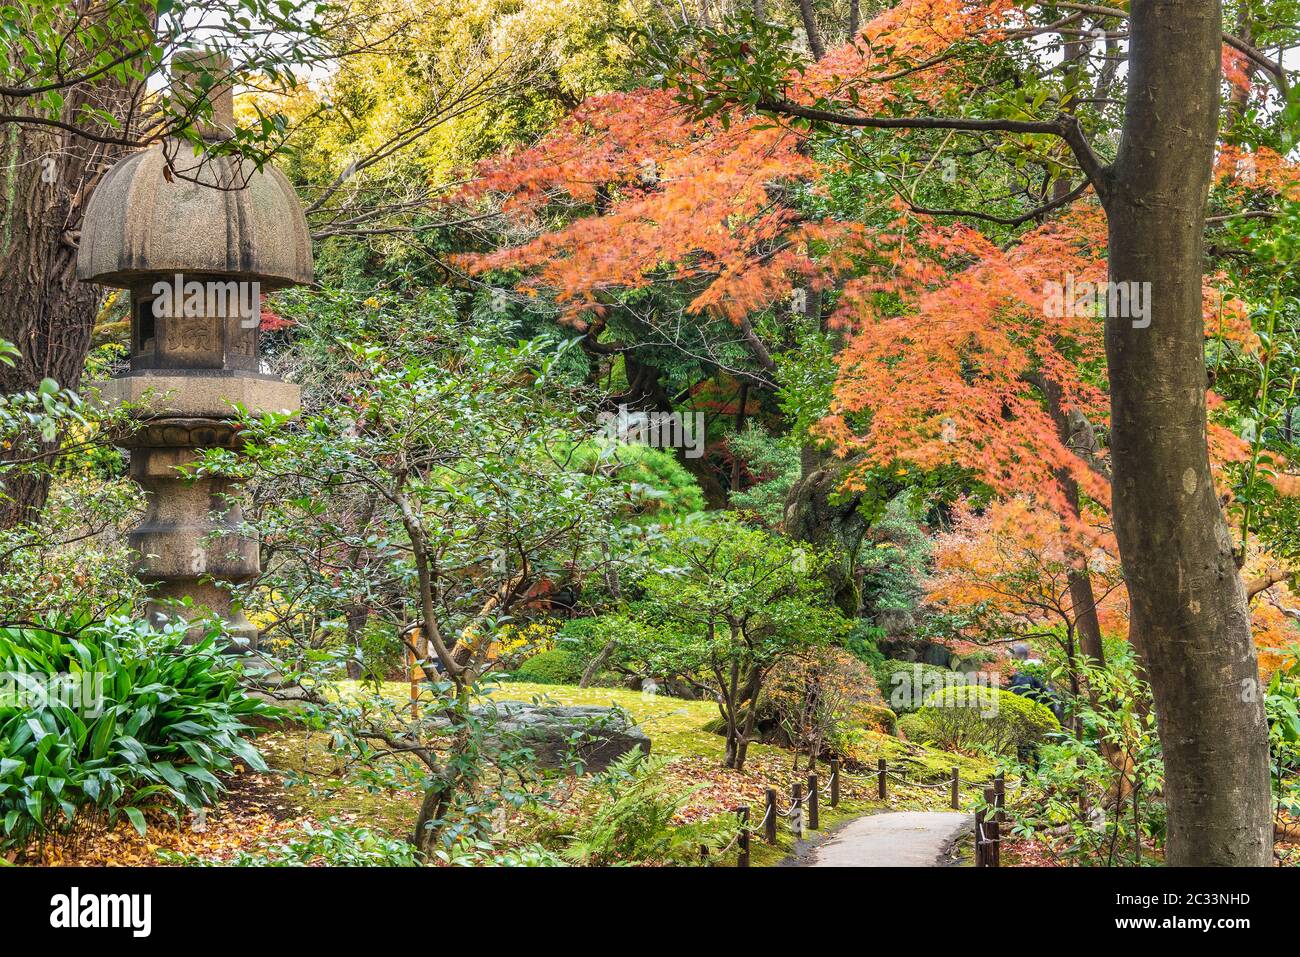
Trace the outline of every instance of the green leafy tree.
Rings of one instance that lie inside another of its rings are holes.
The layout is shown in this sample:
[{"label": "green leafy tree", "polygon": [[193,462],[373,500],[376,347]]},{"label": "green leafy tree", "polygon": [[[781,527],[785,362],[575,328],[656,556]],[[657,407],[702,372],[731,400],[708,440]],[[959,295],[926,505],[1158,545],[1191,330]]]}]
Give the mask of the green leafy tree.
[{"label": "green leafy tree", "polygon": [[667,670],[691,675],[695,684],[716,700],[726,730],[725,767],[742,770],[766,678],[777,662],[839,637],[847,628],[847,621],[824,605],[827,590],[821,575],[826,558],[775,534],[749,525],[729,513],[688,522],[668,533],[653,568],[637,582],[643,595],[635,613],[642,626],[635,640],[638,655]]},{"label": "green leafy tree", "polygon": [[604,476],[575,469],[566,454],[580,438],[583,397],[552,375],[564,347],[544,340],[507,345],[483,337],[432,301],[414,313],[373,300],[366,323],[373,331],[393,320],[381,341],[341,341],[335,357],[343,369],[330,390],[318,384],[313,401],[320,404],[299,420],[276,414],[244,421],[244,451],[210,450],[196,469],[256,483],[258,506],[250,518],[275,556],[258,588],[281,597],[275,627],[304,665],[333,663],[313,647],[313,628],[321,618],[343,618],[374,594],[385,600],[378,610],[399,630],[422,675],[419,708],[405,709],[377,693],[337,704],[321,697],[318,716],[332,727],[340,746],[372,758],[375,749],[415,757],[422,765],[425,796],[412,839],[425,853],[435,853],[440,832],[452,839],[481,824],[494,803],[477,792],[488,757],[481,746],[492,733],[492,717],[475,708],[486,676],[495,666],[491,652],[496,625],[524,608],[543,580],[578,579],[605,561],[597,543],[609,539],[617,500]]}]

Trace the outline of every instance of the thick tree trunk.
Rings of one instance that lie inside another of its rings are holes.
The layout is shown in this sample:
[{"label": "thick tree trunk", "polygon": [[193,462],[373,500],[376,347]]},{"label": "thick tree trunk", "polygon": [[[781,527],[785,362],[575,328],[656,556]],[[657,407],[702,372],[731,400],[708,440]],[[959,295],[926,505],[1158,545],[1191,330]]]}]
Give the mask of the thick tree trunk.
[{"label": "thick tree trunk", "polygon": [[1133,0],[1126,114],[1122,140],[1108,187],[1110,278],[1114,283],[1151,283],[1149,325],[1121,316],[1108,316],[1106,338],[1112,398],[1113,516],[1131,599],[1131,633],[1145,661],[1154,695],[1166,765],[1165,792],[1168,809],[1167,861],[1172,865],[1269,865],[1272,857],[1268,745],[1245,592],[1234,560],[1232,542],[1212,481],[1207,452],[1202,303],[1202,236],[1217,130],[1222,12],[1217,0]]},{"label": "thick tree trunk", "polygon": [[[77,243],[84,205],[99,178],[117,155],[112,148],[89,143],[66,132],[11,125],[0,126],[0,305],[0,338],[11,341],[22,352],[12,368],[0,364],[0,394],[33,390],[47,377],[68,388],[78,388],[91,341],[91,332],[101,290],[75,278]],[[8,475],[0,492],[0,528],[32,518],[44,503],[49,480],[37,474]],[[67,93],[64,114],[69,117],[87,101],[85,91]],[[97,90],[96,106],[113,108],[113,94],[108,90]],[[0,97],[0,112],[21,112],[22,105]],[[50,448],[33,437],[31,450]]]}]

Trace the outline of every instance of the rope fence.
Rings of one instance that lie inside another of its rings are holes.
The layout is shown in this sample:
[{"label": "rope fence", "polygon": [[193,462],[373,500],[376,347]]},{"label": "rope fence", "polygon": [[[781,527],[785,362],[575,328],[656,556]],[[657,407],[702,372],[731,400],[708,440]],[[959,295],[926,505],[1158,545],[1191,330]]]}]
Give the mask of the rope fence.
[{"label": "rope fence", "polygon": [[[749,867],[752,836],[759,833],[766,844],[778,844],[779,823],[784,819],[796,840],[803,839],[806,830],[820,830],[820,813],[823,799],[831,809],[839,807],[841,786],[839,759],[831,759],[829,779],[823,784],[818,774],[810,772],[805,780],[792,783],[789,804],[783,808],[778,789],[766,788],[763,815],[756,823],[751,822],[751,807],[746,805],[735,809],[739,824],[737,834],[725,847],[714,853],[720,856],[738,846],[737,866]],[[1005,778],[1003,772],[997,772],[993,787],[983,789],[984,804],[996,811],[988,815],[985,808],[977,809],[975,819],[975,866],[999,866],[1001,835],[1005,820]],[[886,759],[880,758],[876,767],[877,793],[880,800],[889,800],[889,779],[910,787],[948,791],[950,806],[959,811],[962,785],[959,768],[953,766],[948,780],[936,783],[912,781],[889,767]],[[701,860],[707,860],[710,855],[709,847],[701,845]]]}]

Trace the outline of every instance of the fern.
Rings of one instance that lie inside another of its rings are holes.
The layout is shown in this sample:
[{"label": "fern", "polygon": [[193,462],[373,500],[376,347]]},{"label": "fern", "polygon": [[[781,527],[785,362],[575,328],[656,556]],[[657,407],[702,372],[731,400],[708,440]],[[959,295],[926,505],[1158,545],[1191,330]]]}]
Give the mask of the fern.
[{"label": "fern", "polygon": [[570,862],[585,865],[685,864],[698,861],[699,847],[720,848],[729,841],[735,829],[720,818],[683,825],[673,825],[673,819],[700,787],[673,795],[671,782],[661,773],[672,760],[663,756],[646,756],[638,749],[615,760],[596,780],[597,807],[592,815],[583,822],[564,855]]}]

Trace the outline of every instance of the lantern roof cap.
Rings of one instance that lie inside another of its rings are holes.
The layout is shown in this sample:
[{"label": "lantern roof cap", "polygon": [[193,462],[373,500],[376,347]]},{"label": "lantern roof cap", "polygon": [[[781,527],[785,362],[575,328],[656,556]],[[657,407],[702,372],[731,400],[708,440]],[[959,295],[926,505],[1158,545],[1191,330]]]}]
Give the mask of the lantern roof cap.
[{"label": "lantern roof cap", "polygon": [[311,283],[313,276],[311,241],[304,213],[292,186],[284,174],[269,164],[256,171],[249,162],[225,154],[196,156],[193,168],[174,171],[176,141],[154,144],[120,161],[109,171],[91,196],[84,217],[77,263],[78,279],[126,288],[153,275],[181,273],[260,282],[270,288]]},{"label": "lantern roof cap", "polygon": [[[260,169],[239,156],[209,151],[195,155],[187,143],[169,138],[126,157],[110,169],[91,196],[84,215],[77,265],[79,279],[124,288],[159,274],[188,274],[259,282],[269,288],[310,283],[313,277],[311,241],[303,211],[289,179],[268,163]],[[173,89],[178,100],[197,111],[201,101],[210,104],[211,121],[196,122],[196,132],[210,145],[229,138],[234,122],[229,60],[220,52],[178,50],[172,62]]]}]

